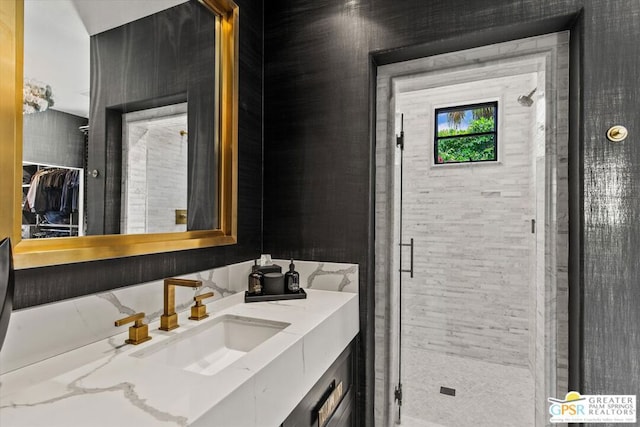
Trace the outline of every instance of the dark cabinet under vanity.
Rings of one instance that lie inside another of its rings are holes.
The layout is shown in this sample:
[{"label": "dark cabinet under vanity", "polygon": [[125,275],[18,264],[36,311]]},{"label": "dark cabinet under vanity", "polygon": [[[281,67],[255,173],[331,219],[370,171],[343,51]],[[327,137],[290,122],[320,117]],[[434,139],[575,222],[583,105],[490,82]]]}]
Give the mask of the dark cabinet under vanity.
[{"label": "dark cabinet under vanity", "polygon": [[[331,366],[323,375],[281,425],[282,427],[355,427],[355,388],[354,384],[355,360],[354,341],[352,341]],[[319,419],[324,422],[319,423]]]}]

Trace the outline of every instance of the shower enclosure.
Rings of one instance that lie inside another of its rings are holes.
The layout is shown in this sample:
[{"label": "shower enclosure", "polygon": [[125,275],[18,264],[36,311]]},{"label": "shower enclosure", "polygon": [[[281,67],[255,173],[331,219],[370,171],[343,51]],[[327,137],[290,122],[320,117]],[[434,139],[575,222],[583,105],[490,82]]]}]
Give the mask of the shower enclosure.
[{"label": "shower enclosure", "polygon": [[[548,424],[547,399],[567,392],[567,209],[568,33],[558,33],[378,67],[377,87],[376,156],[376,425],[443,426],[542,426]],[[484,141],[482,155],[450,149],[468,138]]]}]

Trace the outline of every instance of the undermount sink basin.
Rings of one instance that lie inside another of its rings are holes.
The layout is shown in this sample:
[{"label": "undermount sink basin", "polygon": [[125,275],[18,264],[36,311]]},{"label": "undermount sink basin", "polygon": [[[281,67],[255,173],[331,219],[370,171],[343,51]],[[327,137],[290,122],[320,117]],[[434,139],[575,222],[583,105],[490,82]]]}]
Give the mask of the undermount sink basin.
[{"label": "undermount sink basin", "polygon": [[288,326],[288,323],[231,315],[224,315],[213,320],[132,354],[132,356],[175,367],[203,375],[213,375],[228,366],[235,361]]}]

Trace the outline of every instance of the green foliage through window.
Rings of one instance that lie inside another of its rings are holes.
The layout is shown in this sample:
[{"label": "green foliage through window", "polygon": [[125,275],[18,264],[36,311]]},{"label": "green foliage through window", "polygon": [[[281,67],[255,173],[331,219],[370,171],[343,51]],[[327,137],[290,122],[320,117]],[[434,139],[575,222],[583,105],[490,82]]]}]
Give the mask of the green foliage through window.
[{"label": "green foliage through window", "polygon": [[436,132],[434,144],[435,164],[492,161],[497,161],[497,102],[461,106],[436,109]]}]

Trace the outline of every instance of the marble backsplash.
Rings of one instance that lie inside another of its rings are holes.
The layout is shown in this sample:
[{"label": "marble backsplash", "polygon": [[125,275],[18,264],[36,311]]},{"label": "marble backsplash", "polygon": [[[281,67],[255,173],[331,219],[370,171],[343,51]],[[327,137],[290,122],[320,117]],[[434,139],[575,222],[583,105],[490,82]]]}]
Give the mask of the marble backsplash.
[{"label": "marble backsplash", "polygon": [[[12,313],[6,338],[0,356],[0,374],[8,372],[83,346],[127,331],[128,326],[114,327],[114,321],[139,312],[145,312],[145,323],[157,321],[162,314],[163,300],[163,279],[101,293],[90,295],[46,305],[19,310]],[[198,289],[176,287],[176,312],[188,311],[193,302],[193,296],[213,291],[215,296],[203,302],[217,300],[247,289],[247,278],[254,261],[249,261],[180,276],[180,278],[202,280],[202,287]],[[301,287],[307,288],[357,293],[359,272],[357,264],[328,263],[294,260],[296,270],[300,275]],[[274,260],[284,272],[288,270],[289,260]]]}]

